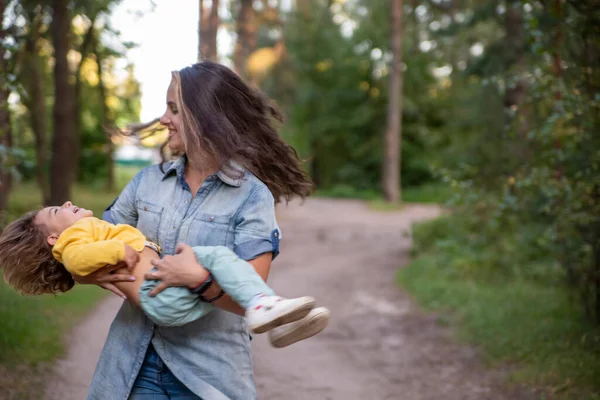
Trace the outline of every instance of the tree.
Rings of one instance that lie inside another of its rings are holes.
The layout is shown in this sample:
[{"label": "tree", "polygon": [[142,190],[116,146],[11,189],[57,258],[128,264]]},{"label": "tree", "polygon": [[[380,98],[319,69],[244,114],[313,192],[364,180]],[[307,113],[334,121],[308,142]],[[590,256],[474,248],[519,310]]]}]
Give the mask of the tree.
[{"label": "tree", "polygon": [[36,171],[37,182],[41,190],[42,204],[48,204],[50,200],[50,189],[47,172],[47,120],[45,89],[45,64],[48,60],[40,55],[40,48],[42,40],[43,19],[46,15],[43,4],[29,5],[20,4],[23,8],[21,13],[28,20],[28,31],[25,35],[25,41],[23,58],[19,79],[22,83],[21,98],[29,113],[31,128],[35,137]]},{"label": "tree", "polygon": [[73,177],[76,181],[80,176],[80,165],[82,137],[81,120],[81,114],[83,108],[81,98],[81,69],[88,55],[91,50],[95,27],[94,26],[98,15],[101,10],[95,10],[92,14],[89,21],[89,25],[84,35],[82,43],[79,49],[79,52],[81,56],[79,61],[77,64],[75,74],[73,118]]},{"label": "tree", "polygon": [[74,93],[73,88],[69,81],[70,74],[67,57],[70,47],[70,28],[72,19],[68,0],[53,0],[52,37],[55,63],[54,70],[55,102],[54,101],[53,123],[52,158],[50,172],[50,204],[60,205],[71,198],[71,187],[73,180],[73,135],[72,124]]},{"label": "tree", "polygon": [[199,0],[199,36],[198,57],[198,61],[207,60],[217,60],[217,36],[220,20],[218,12],[219,6],[219,0],[213,0],[209,11],[207,11],[204,5],[205,0]]},{"label": "tree", "polygon": [[391,0],[391,23],[392,61],[390,79],[390,91],[388,109],[388,120],[385,135],[384,151],[383,174],[383,190],[386,201],[395,203],[401,200],[401,190],[400,167],[401,163],[402,107],[402,73],[401,69],[402,55],[402,42],[403,38],[402,29],[402,12],[403,0]]},{"label": "tree", "polygon": [[[526,86],[525,79],[521,76],[526,68],[525,63],[525,36],[522,12],[522,5],[520,0],[508,0],[506,3],[507,7],[505,21],[505,54],[507,54],[507,66],[514,66],[515,71],[512,75],[514,76],[514,82],[508,82],[508,86],[505,91],[504,100],[504,105],[508,110],[507,114],[510,115],[510,111],[516,111],[521,105],[526,94]],[[519,130],[524,131],[523,124]]]},{"label": "tree", "polygon": [[237,38],[234,53],[234,67],[237,73],[243,77],[247,77],[246,67],[246,63],[251,53],[256,49],[257,43],[257,37],[256,14],[253,5],[253,0],[240,0],[240,7],[236,22]]},{"label": "tree", "polygon": [[3,24],[5,13],[11,0],[0,0],[0,83],[0,145],[2,148],[0,159],[0,212],[7,211],[8,199],[12,186],[12,178],[8,159],[12,146],[12,139],[11,118],[8,100],[10,93],[10,89],[8,85],[8,80],[9,68],[7,59],[4,48],[4,43],[8,32],[4,29]]}]

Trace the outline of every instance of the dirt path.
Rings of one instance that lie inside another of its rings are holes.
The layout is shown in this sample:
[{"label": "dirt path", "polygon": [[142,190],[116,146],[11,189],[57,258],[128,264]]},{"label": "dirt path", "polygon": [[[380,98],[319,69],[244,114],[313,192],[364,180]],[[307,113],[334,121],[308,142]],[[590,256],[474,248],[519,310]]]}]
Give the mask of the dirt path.
[{"label": "dirt path", "polygon": [[[509,392],[502,388],[502,371],[484,371],[475,350],[454,344],[447,331],[436,323],[434,317],[424,315],[394,283],[396,271],[406,260],[409,243],[408,232],[413,221],[434,217],[440,212],[436,207],[410,206],[399,212],[378,213],[371,211],[361,202],[319,199],[314,199],[301,206],[294,205],[278,210],[279,220],[283,232],[282,253],[273,266],[269,283],[280,293],[287,296],[311,294],[332,311],[330,326],[318,336],[284,349],[274,349],[269,346],[266,335],[256,336],[253,342],[256,380],[260,400],[382,400],[391,399],[414,400],[513,400],[530,398],[522,393]],[[51,381],[46,400],[83,400],[109,325],[120,302],[112,297],[105,302],[77,328],[67,358],[58,363],[56,376]],[[64,382],[72,383],[69,392],[64,392]],[[93,343],[93,347],[85,351],[85,347]]]},{"label": "dirt path", "polygon": [[111,295],[102,301],[72,332],[67,346],[68,350],[67,356],[56,363],[54,376],[49,380],[44,399],[49,400],[83,400],[85,397],[108,332],[109,327],[123,301],[119,297]]},{"label": "dirt path", "polygon": [[269,283],[281,294],[290,295],[311,294],[332,311],[330,326],[318,336],[284,349],[271,349],[265,335],[256,336],[253,348],[255,363],[256,381],[260,400],[392,400],[477,400],[524,399],[528,397],[521,393],[508,392],[502,389],[500,372],[484,371],[474,350],[456,345],[450,338],[450,334],[436,323],[434,317],[425,316],[395,284],[395,276],[399,266],[406,262],[410,241],[406,235],[413,221],[431,218],[439,214],[437,207],[409,206],[398,213],[377,213],[370,211],[362,202],[316,199],[302,206],[281,210],[278,216],[283,233],[282,254],[275,262]]}]

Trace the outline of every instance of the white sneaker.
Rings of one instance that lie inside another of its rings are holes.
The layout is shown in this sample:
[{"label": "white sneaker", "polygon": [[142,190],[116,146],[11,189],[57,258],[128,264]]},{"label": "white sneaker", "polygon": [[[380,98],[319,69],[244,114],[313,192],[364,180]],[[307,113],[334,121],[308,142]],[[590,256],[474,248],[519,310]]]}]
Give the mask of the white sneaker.
[{"label": "white sneaker", "polygon": [[315,299],[311,297],[303,297],[291,299],[287,299],[276,296],[264,296],[259,303],[246,311],[246,316],[249,327],[252,332],[258,334],[266,332],[276,327],[299,320],[306,316],[315,306]]},{"label": "white sneaker", "polygon": [[273,346],[277,348],[285,347],[297,342],[311,337],[319,333],[328,325],[330,312],[327,308],[323,307],[313,308],[304,318],[299,320],[276,328],[270,331],[269,334],[270,341]]}]

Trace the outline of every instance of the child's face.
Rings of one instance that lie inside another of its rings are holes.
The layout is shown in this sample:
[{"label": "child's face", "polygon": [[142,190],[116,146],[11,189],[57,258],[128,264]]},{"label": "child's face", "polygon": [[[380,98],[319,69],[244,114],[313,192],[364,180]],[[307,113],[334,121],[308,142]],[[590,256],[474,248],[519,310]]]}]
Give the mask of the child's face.
[{"label": "child's face", "polygon": [[37,223],[45,226],[49,232],[48,243],[52,246],[55,244],[58,237],[63,231],[70,227],[78,221],[84,218],[93,216],[93,212],[89,210],[82,208],[76,206],[70,202],[66,202],[62,206],[46,207],[39,212],[36,218]]}]

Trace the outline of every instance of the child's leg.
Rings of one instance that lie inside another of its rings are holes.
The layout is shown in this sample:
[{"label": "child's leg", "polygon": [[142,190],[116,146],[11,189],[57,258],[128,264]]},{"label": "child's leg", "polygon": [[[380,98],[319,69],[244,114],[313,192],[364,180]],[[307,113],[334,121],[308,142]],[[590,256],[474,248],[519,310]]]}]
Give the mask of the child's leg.
[{"label": "child's leg", "polygon": [[193,248],[196,258],[200,264],[210,272],[221,288],[237,302],[241,306],[245,309],[251,308],[253,302],[261,295],[274,296],[275,292],[268,286],[262,278],[255,270],[252,265],[238,257],[234,252],[227,248],[222,246],[198,246]]},{"label": "child's leg", "polygon": [[309,313],[316,303],[312,297],[303,297],[291,299],[284,299],[277,296],[249,263],[241,259],[227,247],[193,247],[198,262],[209,270],[222,289],[228,294],[241,306],[246,310],[246,316],[249,327],[254,333],[263,333],[280,325],[299,320]]}]

